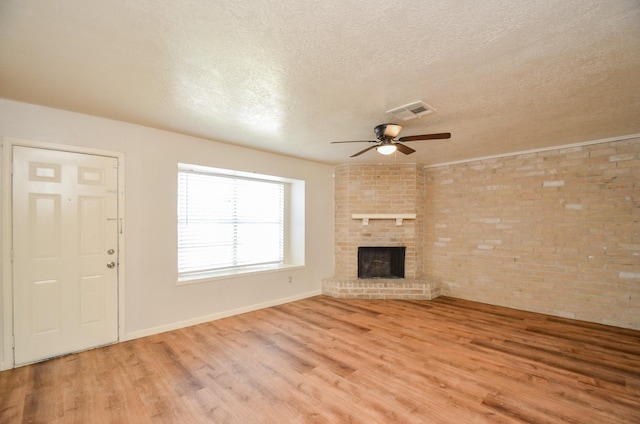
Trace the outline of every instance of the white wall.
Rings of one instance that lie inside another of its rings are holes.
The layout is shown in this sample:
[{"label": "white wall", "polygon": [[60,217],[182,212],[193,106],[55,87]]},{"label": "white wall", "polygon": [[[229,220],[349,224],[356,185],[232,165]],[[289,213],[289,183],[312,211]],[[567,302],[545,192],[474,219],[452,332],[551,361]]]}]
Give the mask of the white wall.
[{"label": "white wall", "polygon": [[[146,127],[54,109],[0,99],[0,136],[120,152],[125,154],[125,338],[130,338],[320,293],[321,279],[333,275],[333,183],[331,166],[233,146]],[[304,180],[306,184],[306,264],[304,268],[181,286],[176,286],[176,182],[177,162],[181,162],[260,173]],[[1,238],[10,237],[6,229],[2,229]],[[293,283],[289,285],[288,276],[293,276]]]}]

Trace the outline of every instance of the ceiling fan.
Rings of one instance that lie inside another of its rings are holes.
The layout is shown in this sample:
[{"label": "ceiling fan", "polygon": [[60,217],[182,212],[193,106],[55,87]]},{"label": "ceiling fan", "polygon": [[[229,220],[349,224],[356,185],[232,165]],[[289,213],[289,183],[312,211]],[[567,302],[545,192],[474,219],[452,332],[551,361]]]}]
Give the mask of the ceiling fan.
[{"label": "ceiling fan", "polygon": [[389,155],[395,152],[396,150],[408,155],[416,151],[415,150],[398,142],[406,142],[422,140],[443,139],[449,139],[452,133],[444,133],[426,134],[402,137],[396,139],[403,127],[396,124],[389,123],[379,125],[374,128],[377,140],[368,140],[340,141],[332,142],[332,144],[339,143],[367,142],[372,143],[377,143],[377,145],[371,146],[350,156],[355,157],[375,148],[380,154]]}]

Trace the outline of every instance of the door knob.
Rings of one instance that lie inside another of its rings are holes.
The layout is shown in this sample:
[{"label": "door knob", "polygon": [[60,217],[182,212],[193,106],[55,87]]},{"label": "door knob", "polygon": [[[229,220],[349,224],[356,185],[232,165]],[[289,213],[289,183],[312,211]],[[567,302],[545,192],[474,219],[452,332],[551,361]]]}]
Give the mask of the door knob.
[{"label": "door knob", "polygon": [[107,262],[107,267],[110,268],[110,269],[115,267],[116,265],[117,264],[113,261],[112,261],[108,263]]}]

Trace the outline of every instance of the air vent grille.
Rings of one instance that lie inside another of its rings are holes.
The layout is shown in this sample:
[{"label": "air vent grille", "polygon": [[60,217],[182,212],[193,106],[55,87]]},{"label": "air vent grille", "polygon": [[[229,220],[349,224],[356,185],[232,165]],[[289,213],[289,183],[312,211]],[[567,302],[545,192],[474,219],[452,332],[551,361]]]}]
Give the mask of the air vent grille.
[{"label": "air vent grille", "polygon": [[436,112],[436,109],[428,105],[421,101],[416,102],[412,103],[387,111],[387,112],[395,117],[404,121],[406,121],[424,116]]}]

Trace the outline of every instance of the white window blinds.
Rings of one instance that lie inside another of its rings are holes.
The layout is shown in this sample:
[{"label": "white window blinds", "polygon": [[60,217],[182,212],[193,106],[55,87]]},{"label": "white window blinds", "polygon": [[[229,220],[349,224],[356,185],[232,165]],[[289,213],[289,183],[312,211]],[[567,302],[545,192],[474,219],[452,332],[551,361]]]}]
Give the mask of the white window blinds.
[{"label": "white window blinds", "polygon": [[211,271],[221,271],[241,268],[282,264],[284,259],[284,183],[275,181],[253,179],[221,174],[211,174],[181,170],[178,174],[178,273],[181,275]]}]

